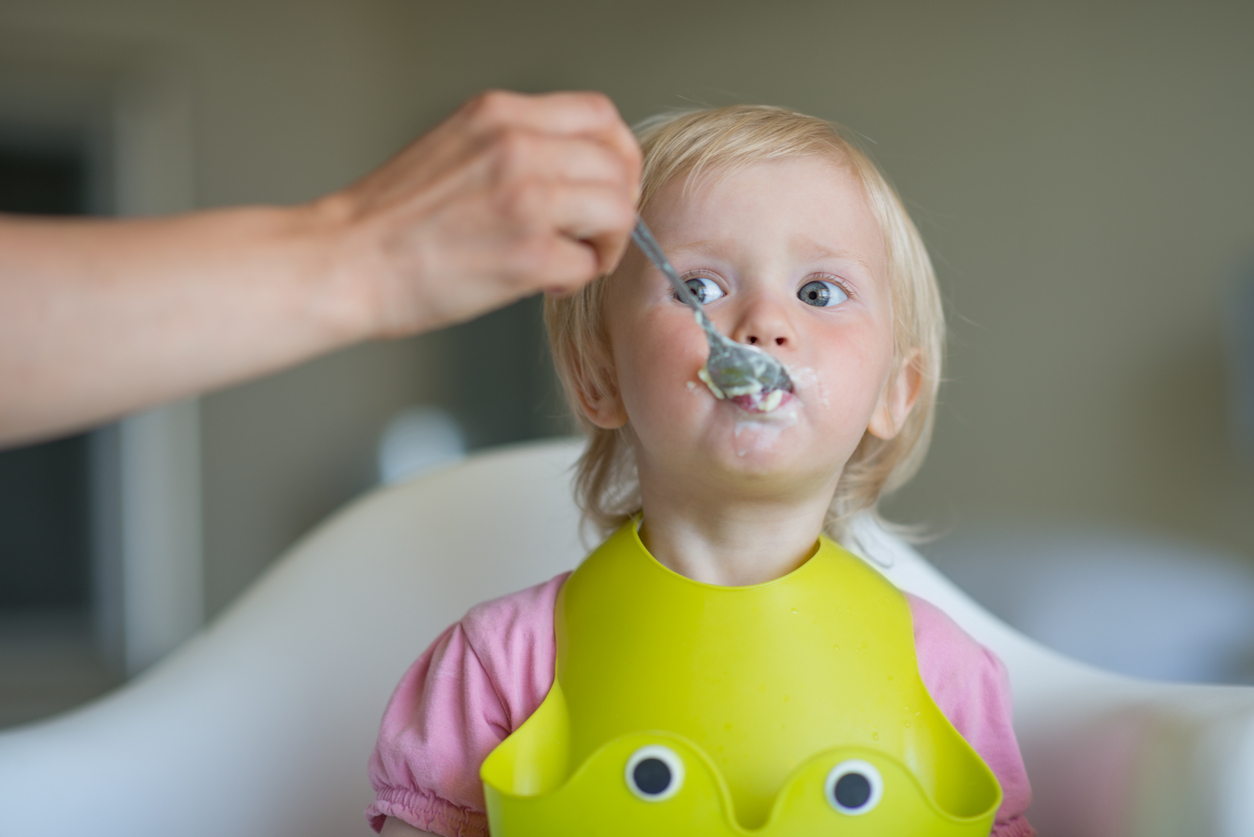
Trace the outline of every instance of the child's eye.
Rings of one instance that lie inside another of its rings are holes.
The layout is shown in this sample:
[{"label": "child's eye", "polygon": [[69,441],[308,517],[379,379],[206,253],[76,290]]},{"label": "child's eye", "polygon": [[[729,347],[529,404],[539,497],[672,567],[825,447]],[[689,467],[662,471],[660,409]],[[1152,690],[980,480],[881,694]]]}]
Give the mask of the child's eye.
[{"label": "child's eye", "polygon": [[685,284],[693,294],[699,303],[704,304],[717,300],[725,295],[721,287],[710,278],[703,276],[695,276],[685,279]]},{"label": "child's eye", "polygon": [[831,282],[820,280],[813,280],[804,284],[798,292],[798,298],[810,305],[817,307],[829,307],[837,305],[849,298],[846,292],[839,286]]}]

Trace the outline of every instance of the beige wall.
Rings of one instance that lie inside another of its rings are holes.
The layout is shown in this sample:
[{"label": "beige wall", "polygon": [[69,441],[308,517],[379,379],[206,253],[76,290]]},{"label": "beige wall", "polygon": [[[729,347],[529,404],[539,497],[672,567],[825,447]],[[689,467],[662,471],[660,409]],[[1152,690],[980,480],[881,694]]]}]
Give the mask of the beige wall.
[{"label": "beige wall", "polygon": [[[110,0],[7,0],[0,13],[5,29],[107,40],[169,55],[191,78],[196,136],[196,196],[201,205],[306,199],[364,172],[471,93],[490,85],[529,90],[585,86],[607,91],[631,120],[667,107],[746,100],[785,104],[842,122],[862,134],[911,207],[938,264],[952,322],[951,363],[933,453],[919,478],[890,505],[897,518],[945,526],[977,516],[1108,523],[1178,533],[1254,556],[1254,464],[1237,462],[1227,429],[1221,317],[1225,282],[1254,271],[1254,49],[1254,4],[1239,2],[1088,4],[746,2],[420,2],[416,0],[187,0],[181,3]],[[401,404],[444,398],[443,361],[449,342],[437,336],[360,348],[209,397],[203,403],[208,604],[215,611],[294,536],[369,482],[369,450],[384,419]]]}]

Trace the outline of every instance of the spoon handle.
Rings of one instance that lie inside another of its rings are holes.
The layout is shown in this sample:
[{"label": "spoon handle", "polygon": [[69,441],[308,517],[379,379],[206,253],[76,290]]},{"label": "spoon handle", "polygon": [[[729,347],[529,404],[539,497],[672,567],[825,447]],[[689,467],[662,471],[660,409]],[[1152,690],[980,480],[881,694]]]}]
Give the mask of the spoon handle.
[{"label": "spoon handle", "polygon": [[709,332],[713,330],[713,326],[702,310],[702,305],[680,278],[642,218],[638,217],[632,232],[632,238],[646,256],[668,279],[681,300],[695,311],[702,328]]},{"label": "spoon handle", "polygon": [[711,351],[705,366],[711,379],[706,381],[719,399],[725,398],[722,393],[747,394],[773,389],[793,390],[792,382],[782,363],[758,347],[740,344],[720,333],[703,311],[702,304],[682,281],[643,220],[638,216],[632,232],[632,238],[652,263],[666,276],[679,298],[695,312],[696,320],[705,333]]}]

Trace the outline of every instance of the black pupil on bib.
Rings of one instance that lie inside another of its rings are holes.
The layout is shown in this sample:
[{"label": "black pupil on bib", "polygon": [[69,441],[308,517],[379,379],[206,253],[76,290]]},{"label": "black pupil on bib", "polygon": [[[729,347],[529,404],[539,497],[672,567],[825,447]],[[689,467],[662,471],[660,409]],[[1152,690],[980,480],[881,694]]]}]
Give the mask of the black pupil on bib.
[{"label": "black pupil on bib", "polygon": [[843,807],[849,809],[856,809],[862,807],[869,800],[871,793],[871,786],[869,781],[863,774],[852,772],[841,777],[836,783],[834,793],[837,802]]},{"label": "black pupil on bib", "polygon": [[638,789],[643,793],[651,796],[663,793],[670,786],[672,779],[671,770],[664,761],[656,758],[645,758],[634,767],[632,775]]}]

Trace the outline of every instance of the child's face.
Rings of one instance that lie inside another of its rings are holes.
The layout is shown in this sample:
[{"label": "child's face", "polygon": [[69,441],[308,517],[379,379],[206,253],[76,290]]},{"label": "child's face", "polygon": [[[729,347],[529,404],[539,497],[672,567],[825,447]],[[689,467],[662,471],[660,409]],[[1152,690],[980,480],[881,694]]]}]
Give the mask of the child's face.
[{"label": "child's face", "polygon": [[883,438],[894,435],[910,406],[913,375],[900,375],[893,387],[893,315],[884,239],[855,176],[833,162],[814,158],[759,163],[734,174],[701,180],[684,195],[684,178],[665,185],[646,212],[646,219],[683,279],[705,291],[706,312],[726,336],[767,350],[788,367],[796,388],[777,409],[763,415],[713,396],[696,375],[708,356],[708,345],[690,310],[677,300],[666,280],[634,248],[609,283],[606,314],[617,392],[585,398],[590,417],[604,427],[630,425],[647,507],[650,490],[700,492],[714,500],[727,491],[786,499],[798,493],[827,492],[828,501],[845,464],[867,429]]}]

